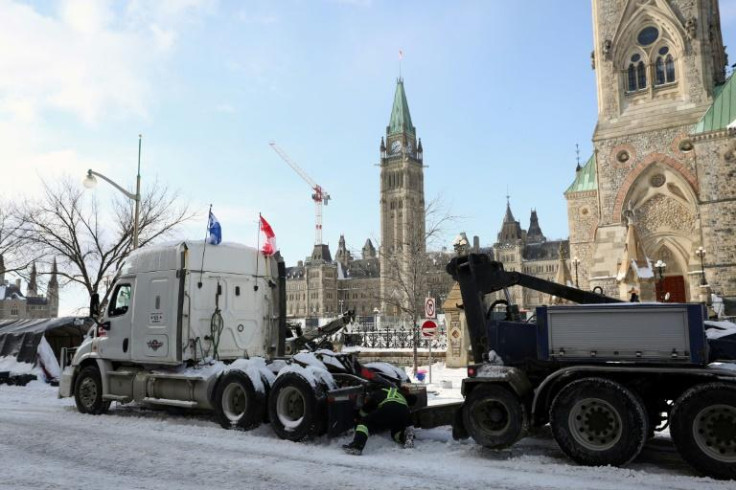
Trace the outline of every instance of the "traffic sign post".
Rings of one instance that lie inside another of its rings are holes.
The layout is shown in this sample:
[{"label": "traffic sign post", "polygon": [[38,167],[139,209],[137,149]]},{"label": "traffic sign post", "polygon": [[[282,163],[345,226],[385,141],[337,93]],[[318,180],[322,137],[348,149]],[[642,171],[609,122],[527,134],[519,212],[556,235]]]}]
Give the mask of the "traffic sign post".
[{"label": "traffic sign post", "polygon": [[427,297],[425,300],[425,317],[428,319],[436,319],[436,305],[435,298]]},{"label": "traffic sign post", "polygon": [[432,341],[436,335],[437,331],[437,325],[434,321],[430,320],[425,320],[421,326],[421,332],[423,337],[427,339],[429,351],[429,366],[428,370],[429,378],[429,384],[433,383],[432,382]]}]

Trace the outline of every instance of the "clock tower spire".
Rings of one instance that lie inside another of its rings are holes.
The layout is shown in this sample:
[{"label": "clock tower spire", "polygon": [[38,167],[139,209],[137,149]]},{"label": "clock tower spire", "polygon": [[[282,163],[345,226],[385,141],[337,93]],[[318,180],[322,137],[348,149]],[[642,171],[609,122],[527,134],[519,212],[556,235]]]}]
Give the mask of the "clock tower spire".
[{"label": "clock tower spire", "polygon": [[408,273],[411,261],[419,253],[426,254],[425,231],[425,209],[423,171],[423,148],[418,148],[417,143],[416,129],[413,125],[406,96],[403,78],[398,78],[389,125],[386,129],[385,142],[385,150],[382,149],[380,162],[381,172],[380,197],[381,217],[381,242],[380,246],[382,311],[388,315],[397,315],[399,311],[390,311],[393,307],[385,302],[387,298],[396,297],[397,283],[401,279],[400,275]]}]

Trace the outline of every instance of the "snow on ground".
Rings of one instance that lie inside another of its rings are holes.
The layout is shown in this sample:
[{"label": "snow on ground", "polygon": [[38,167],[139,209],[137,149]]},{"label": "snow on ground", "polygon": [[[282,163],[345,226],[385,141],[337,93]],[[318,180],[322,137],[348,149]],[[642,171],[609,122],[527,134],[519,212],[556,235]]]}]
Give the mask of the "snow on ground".
[{"label": "snow on ground", "polygon": [[[267,424],[249,433],[223,430],[209,415],[177,411],[152,410],[133,405],[114,405],[108,415],[93,416],[77,413],[72,399],[57,399],[57,389],[35,380],[25,387],[0,385],[0,460],[3,466],[0,489],[175,489],[179,490],[226,489],[325,489],[341,488],[380,489],[560,489],[571,490],[668,489],[734,489],[734,483],[698,477],[681,459],[666,436],[653,439],[634,463],[625,468],[577,466],[563,455],[546,429],[504,451],[485,450],[471,441],[453,441],[449,427],[417,431],[416,449],[404,451],[385,435],[372,436],[362,457],[344,455],[339,446],[351,438],[347,435],[334,439],[324,437],[302,444],[278,439]],[[459,389],[463,370],[446,370],[435,364],[432,385],[428,386],[432,403],[460,400]]]}]

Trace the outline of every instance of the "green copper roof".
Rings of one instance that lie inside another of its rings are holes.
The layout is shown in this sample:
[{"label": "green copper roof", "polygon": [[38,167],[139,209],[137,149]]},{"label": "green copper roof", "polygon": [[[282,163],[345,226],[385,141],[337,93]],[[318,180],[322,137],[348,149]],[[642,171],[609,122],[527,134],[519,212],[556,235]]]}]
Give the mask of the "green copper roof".
[{"label": "green copper roof", "polygon": [[406,95],[404,90],[403,79],[399,78],[397,81],[397,87],[388,130],[388,134],[406,133],[415,134],[414,127],[412,123],[407,100]]},{"label": "green copper roof", "polygon": [[714,100],[712,105],[698,123],[694,131],[694,134],[723,130],[736,118],[736,83],[732,75],[725,84],[715,87],[714,94]]},{"label": "green copper roof", "polygon": [[577,173],[575,181],[571,185],[565,192],[565,194],[573,192],[579,192],[597,190],[596,167],[595,155],[594,153],[587,162]]}]

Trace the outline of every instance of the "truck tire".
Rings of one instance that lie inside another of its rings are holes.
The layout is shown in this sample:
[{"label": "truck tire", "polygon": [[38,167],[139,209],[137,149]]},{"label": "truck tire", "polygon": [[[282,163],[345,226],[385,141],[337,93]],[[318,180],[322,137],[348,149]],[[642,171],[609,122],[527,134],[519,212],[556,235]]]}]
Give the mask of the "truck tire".
[{"label": "truck tire", "polygon": [[278,377],[271,388],[268,404],[268,414],[273,430],[280,438],[295,441],[300,441],[320,435],[326,430],[326,410],[325,399],[322,389],[313,387],[303,376],[295,372],[288,372]]},{"label": "truck tire", "polygon": [[82,369],[76,378],[74,390],[74,396],[77,409],[82,413],[97,415],[107,412],[111,403],[102,399],[102,395],[103,391],[101,378],[99,370],[96,366],[90,365]]},{"label": "truck tire", "polygon": [[527,425],[527,419],[526,410],[521,401],[517,396],[504,386],[496,384],[485,384],[475,388],[466,399],[462,407],[462,418],[464,427],[469,435],[480,445],[494,449],[501,449],[512,445],[521,438]]},{"label": "truck tire", "polygon": [[698,471],[708,476],[721,479],[736,479],[736,386],[724,383],[709,383],[695,386],[685,392],[675,403],[671,418],[670,433],[675,446],[685,461]]},{"label": "truck tire", "polygon": [[649,431],[648,417],[643,403],[638,395],[617,382],[602,378],[584,378],[570,383],[559,392],[551,404],[549,420],[553,435],[561,449],[572,459],[580,464],[594,466],[609,465],[620,466],[629,463],[641,452]]},{"label": "truck tire", "polygon": [[244,430],[250,430],[259,426],[264,419],[265,405],[265,394],[257,392],[250,377],[242,371],[230,371],[220,380],[215,391],[215,410],[218,421],[222,427],[227,429],[236,428]]}]

